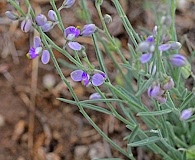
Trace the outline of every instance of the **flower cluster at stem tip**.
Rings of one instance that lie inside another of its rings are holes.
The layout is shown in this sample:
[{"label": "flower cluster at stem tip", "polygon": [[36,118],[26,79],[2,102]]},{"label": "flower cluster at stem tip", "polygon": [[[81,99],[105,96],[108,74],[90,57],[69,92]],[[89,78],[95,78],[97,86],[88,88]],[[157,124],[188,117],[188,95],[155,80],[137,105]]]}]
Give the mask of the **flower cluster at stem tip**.
[{"label": "flower cluster at stem tip", "polygon": [[[32,26],[36,25],[41,28],[43,32],[49,32],[55,25],[59,23],[57,15],[54,10],[49,10],[47,16],[40,14],[37,15],[33,21],[32,17],[28,13],[26,17],[20,17],[16,14],[9,11],[6,12],[7,17],[12,20],[22,20],[21,25],[21,30],[24,32],[29,32]],[[75,41],[79,36],[89,36],[96,32],[97,28],[94,24],[85,24],[81,30],[79,26],[75,27],[73,26],[69,26],[65,28],[63,32],[66,43],[65,45],[67,45],[72,49],[76,51],[80,51],[82,49],[82,45]],[[98,86],[102,85],[106,78],[106,76],[104,72],[98,71],[98,73],[94,73],[89,75],[86,71],[80,70],[76,70],[71,73],[71,76],[72,80],[77,82],[79,81],[83,83],[83,85],[87,86],[91,84],[94,86]],[[33,41],[34,45],[30,48],[26,56],[30,59],[34,59],[40,55],[41,55],[41,60],[43,64],[47,64],[49,62],[50,58],[50,54],[48,50],[47,49],[43,49],[44,47],[40,37],[36,36]],[[70,8],[75,2],[75,0],[64,0],[63,4],[62,5],[58,10],[59,11],[64,8]],[[47,18],[48,16],[49,20]]]},{"label": "flower cluster at stem tip", "polygon": [[[153,34],[147,37],[145,41],[141,42],[138,46],[138,51],[139,51],[144,54],[142,54],[139,59],[143,64],[149,62],[152,58],[152,57],[155,52],[155,42],[157,31],[157,26],[155,26],[153,30]],[[173,41],[168,41],[167,43],[161,44],[158,45],[158,49],[161,53],[162,52],[173,50],[177,50],[181,48],[181,43]],[[178,67],[182,67],[182,66],[186,65],[187,61],[185,57],[183,55],[179,54],[176,54],[169,56],[168,59],[171,64]]]}]

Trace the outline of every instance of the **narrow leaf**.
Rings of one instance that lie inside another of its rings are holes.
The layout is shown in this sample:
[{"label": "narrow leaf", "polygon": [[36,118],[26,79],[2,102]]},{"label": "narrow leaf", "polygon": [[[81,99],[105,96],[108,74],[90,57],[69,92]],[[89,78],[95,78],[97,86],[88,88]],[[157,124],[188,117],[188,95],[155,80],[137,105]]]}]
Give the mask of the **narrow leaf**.
[{"label": "narrow leaf", "polygon": [[156,136],[151,136],[153,137],[146,138],[146,139],[135,142],[128,144],[128,146],[134,147],[147,145],[153,143],[154,143],[161,140],[161,138]]},{"label": "narrow leaf", "polygon": [[[95,105],[84,103],[80,102],[80,105],[84,108],[93,110],[103,113],[107,114],[112,115],[112,113],[106,109]],[[68,103],[73,105],[77,105],[77,102],[70,100],[62,98],[56,98],[59,100],[63,102]]]},{"label": "narrow leaf", "polygon": [[127,103],[126,101],[118,99],[97,99],[93,100],[84,100],[79,102],[84,103],[93,103],[104,102],[108,103],[106,102],[114,102]]},{"label": "narrow leaf", "polygon": [[186,106],[187,105],[189,104],[191,100],[195,97],[195,94],[194,93],[190,93],[181,104],[179,108],[181,109],[179,110],[183,110]]},{"label": "narrow leaf", "polygon": [[167,114],[173,111],[172,109],[165,109],[165,110],[150,112],[140,112],[136,115],[139,116],[155,116],[165,114]]}]

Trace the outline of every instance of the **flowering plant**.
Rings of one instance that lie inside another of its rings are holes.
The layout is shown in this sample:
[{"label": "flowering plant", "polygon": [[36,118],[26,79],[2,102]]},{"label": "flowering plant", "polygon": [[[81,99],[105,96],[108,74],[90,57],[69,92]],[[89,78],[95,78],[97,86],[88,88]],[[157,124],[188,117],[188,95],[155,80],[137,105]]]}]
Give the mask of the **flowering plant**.
[{"label": "flowering plant", "polygon": [[[175,12],[176,7],[175,0],[171,0],[166,3],[171,15],[163,15],[166,16],[171,16],[171,23],[164,23],[165,17],[154,26],[153,32],[144,37],[136,32],[125,14],[119,0],[111,0],[121,20],[129,39],[129,43],[125,45],[129,48],[130,59],[126,57],[114,37],[108,32],[107,23],[112,23],[111,16],[107,15],[103,17],[101,7],[103,0],[95,0],[95,6],[103,28],[97,27],[92,21],[87,6],[87,1],[81,0],[81,6],[86,16],[86,21],[83,27],[68,26],[64,27],[60,13],[61,9],[67,9],[74,6],[75,0],[64,0],[61,7],[57,9],[54,0],[49,1],[53,9],[48,11],[49,22],[44,14],[35,14],[29,0],[24,1],[29,10],[26,15],[21,8],[18,0],[9,0],[9,3],[13,5],[19,14],[12,13],[10,10],[6,12],[7,17],[13,20],[21,20],[21,30],[27,33],[33,28],[37,30],[39,35],[34,37],[34,45],[29,50],[26,56],[30,59],[34,59],[41,55],[41,61],[45,64],[49,63],[51,58],[61,78],[69,90],[74,100],[70,100],[63,98],[57,98],[61,101],[72,104],[77,105],[81,113],[105,140],[107,140],[115,149],[128,158],[134,160],[135,156],[132,152],[132,148],[137,147],[145,147],[154,153],[160,155],[163,159],[170,160],[181,160],[190,159],[189,156],[195,158],[191,153],[194,143],[192,135],[194,135],[194,128],[192,124],[195,120],[195,116],[193,116],[195,104],[194,97],[195,97],[194,88],[186,89],[184,81],[191,76],[195,81],[195,76],[191,69],[191,65],[186,57],[179,52],[182,45],[177,39],[174,22]],[[129,130],[129,134],[124,139],[127,144],[125,149],[121,147],[107,136],[88,115],[84,108],[91,109],[101,113],[111,115],[122,122]],[[68,58],[77,69],[71,71],[70,75],[71,81],[80,82],[86,87],[90,87],[95,90],[88,100],[84,101],[79,100],[67,77],[65,77],[53,52],[54,48]],[[92,39],[97,59],[98,65],[94,66],[88,57],[85,47],[77,41],[77,37],[88,36]],[[56,26],[58,27],[65,42],[64,46],[57,46],[45,32],[50,32]],[[116,72],[115,78],[111,78],[111,74],[108,70],[99,46],[100,42],[114,65]],[[74,58],[68,51],[67,46],[76,54]],[[103,102],[108,109],[98,106],[98,102]],[[141,127],[140,120],[142,120],[147,129],[145,130]],[[141,99],[147,96],[148,102]],[[100,34],[104,34],[104,38],[100,38]],[[90,102],[96,103],[91,107]],[[168,36],[168,40],[163,39]],[[114,48],[108,48],[109,45]]]}]

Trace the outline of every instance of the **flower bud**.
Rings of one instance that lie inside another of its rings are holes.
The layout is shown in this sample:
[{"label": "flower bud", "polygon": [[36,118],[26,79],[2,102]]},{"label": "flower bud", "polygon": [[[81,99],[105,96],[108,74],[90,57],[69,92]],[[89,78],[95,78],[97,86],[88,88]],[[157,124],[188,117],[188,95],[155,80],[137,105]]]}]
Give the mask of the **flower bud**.
[{"label": "flower bud", "polygon": [[70,8],[75,2],[75,0],[64,0],[63,5],[62,3],[62,8]]},{"label": "flower bud", "polygon": [[36,16],[35,20],[38,26],[40,26],[44,25],[47,21],[47,19],[45,15],[42,14],[38,14],[40,15]]},{"label": "flower bud", "polygon": [[162,88],[165,90],[169,90],[173,88],[174,86],[174,82],[172,78],[168,76],[168,78],[167,76],[163,82]]},{"label": "flower bud", "polygon": [[53,27],[53,22],[49,21],[48,21],[43,25],[41,27],[43,31],[43,32],[47,32],[50,31]]},{"label": "flower bud", "polygon": [[56,14],[53,10],[49,10],[48,15],[49,19],[54,22],[58,21],[57,15]]},{"label": "flower bud", "polygon": [[5,14],[8,18],[14,21],[19,19],[19,16],[14,13],[10,11],[6,11]]},{"label": "flower bud", "polygon": [[154,75],[155,75],[156,71],[156,65],[153,65],[153,61],[151,64],[150,62],[149,68],[149,72],[148,70],[149,74]]},{"label": "flower bud", "polygon": [[191,109],[186,109],[182,111],[180,115],[180,120],[186,120],[190,118],[192,116],[193,112]]},{"label": "flower bud", "polygon": [[106,14],[105,13],[104,18],[105,23],[109,24],[110,23],[112,22],[112,17],[110,15]]},{"label": "flower bud", "polygon": [[81,33],[81,36],[89,36],[94,33],[97,29],[98,28],[94,25],[96,24],[88,24],[84,26]]},{"label": "flower bud", "polygon": [[98,93],[94,93],[92,94],[91,94],[89,98],[90,100],[101,99],[101,95]]},{"label": "flower bud", "polygon": [[156,36],[158,31],[158,27],[156,25],[153,29],[153,36],[155,37]]},{"label": "flower bud", "polygon": [[181,46],[182,46],[180,42],[174,42],[170,43],[171,45],[170,49],[172,50],[176,50],[181,48]]},{"label": "flower bud", "polygon": [[169,59],[169,60],[172,65],[180,67],[185,65],[187,62],[186,58],[182,55],[180,54],[176,54],[172,55]]},{"label": "flower bud", "polygon": [[26,19],[24,19],[21,23],[21,30],[24,32],[29,32],[31,28],[32,24],[32,22],[30,18]]}]

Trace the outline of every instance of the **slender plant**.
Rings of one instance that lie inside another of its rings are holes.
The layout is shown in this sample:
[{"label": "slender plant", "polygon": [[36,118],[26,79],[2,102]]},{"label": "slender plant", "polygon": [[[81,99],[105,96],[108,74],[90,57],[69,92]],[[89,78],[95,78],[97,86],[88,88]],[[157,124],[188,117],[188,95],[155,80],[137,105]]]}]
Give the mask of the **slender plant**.
[{"label": "slender plant", "polygon": [[[107,14],[103,16],[101,7],[104,2],[103,0],[95,0],[94,3],[102,27],[99,27],[93,22],[87,6],[88,1],[84,0],[78,1],[82,13],[82,17],[86,24],[82,26],[68,26],[63,23],[60,10],[74,7],[75,0],[64,0],[61,7],[57,8],[54,0],[50,0],[52,9],[48,11],[48,15],[40,14],[36,15],[30,1],[24,0],[25,4],[28,9],[27,13],[21,8],[19,0],[7,0],[15,9],[18,12],[8,11],[5,13],[10,20],[17,21],[21,21],[20,26],[22,31],[26,33],[31,32],[33,27],[40,35],[34,37],[33,44],[26,55],[31,61],[41,55],[41,62],[46,65],[51,59],[61,79],[68,88],[74,100],[64,98],[56,98],[60,101],[77,106],[81,113],[95,129],[111,146],[129,159],[136,160],[132,152],[132,148],[137,147],[142,147],[158,155],[167,160],[191,160],[195,159],[195,142],[194,138],[195,134],[195,128],[193,124],[195,117],[195,100],[194,86],[190,89],[186,89],[185,82],[190,76],[195,81],[195,76],[191,69],[192,67],[188,60],[195,59],[194,54],[188,57],[186,57],[178,52],[182,45],[178,40],[175,25],[175,20],[176,0],[165,0],[162,5],[166,5],[167,11],[163,11],[156,15],[156,24],[152,31],[146,32],[144,36],[136,32],[118,0],[111,0],[120,18],[129,39],[127,46],[129,50],[130,58],[126,57],[121,48],[120,41],[109,32],[108,27],[108,23],[114,23],[111,16]],[[84,109],[90,109],[102,114],[106,114],[114,117],[123,123],[129,131],[129,135],[123,138],[126,144],[126,149],[121,147],[106,135],[90,117]],[[58,62],[75,69],[70,74],[72,81],[79,82],[84,86],[94,88],[95,92],[86,100],[79,100],[69,80],[64,75]],[[98,65],[94,66],[90,61],[87,51],[82,43],[77,42],[78,37],[91,37]],[[64,46],[58,46],[46,33],[52,30],[54,26],[58,26],[65,41]],[[111,79],[100,44],[114,66],[116,71],[115,79]],[[52,51],[56,50],[69,59],[70,63],[63,60],[58,61]],[[148,129],[143,131],[140,123],[140,119]],[[98,106],[99,102],[104,103],[106,107],[105,108]],[[148,99],[147,103],[141,99],[144,95]]]}]

